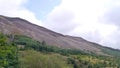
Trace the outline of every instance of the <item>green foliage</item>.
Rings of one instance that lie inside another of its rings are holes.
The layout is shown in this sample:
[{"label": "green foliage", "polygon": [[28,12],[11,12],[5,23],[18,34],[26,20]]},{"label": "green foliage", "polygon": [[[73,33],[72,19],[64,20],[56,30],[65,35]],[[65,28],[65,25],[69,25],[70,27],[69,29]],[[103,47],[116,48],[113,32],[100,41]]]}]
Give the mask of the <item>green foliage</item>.
[{"label": "green foliage", "polygon": [[7,41],[8,43],[7,38],[4,34],[0,33],[0,46],[2,46],[6,45]]},{"label": "green foliage", "polygon": [[17,68],[18,60],[17,52],[17,48],[9,43],[8,42],[7,37],[5,35],[1,34],[0,35],[0,67],[5,67],[6,68],[10,67]]},{"label": "green foliage", "polygon": [[[72,64],[74,65],[74,68],[80,68],[78,67],[85,68],[113,68],[120,67],[120,62],[116,61],[119,60],[120,60],[120,59],[115,58],[106,56],[100,56],[96,55],[98,56],[94,55],[71,55],[70,59],[68,60],[71,61]],[[73,60],[71,60],[71,59],[72,59]]]},{"label": "green foliage", "polygon": [[113,49],[108,47],[104,47],[103,49],[102,47],[102,51],[107,54],[117,56],[115,57],[120,57],[120,50],[116,49]]},{"label": "green foliage", "polygon": [[19,35],[15,35],[14,38],[15,36],[14,41],[17,45],[23,45],[24,47],[23,51],[25,49],[32,49],[43,52],[51,52],[58,53],[64,55],[77,54],[87,54],[79,50],[73,49],[64,49],[53,46],[48,46],[45,41],[39,42],[30,38],[26,36]]},{"label": "green foliage", "polygon": [[73,68],[71,65],[67,64],[66,59],[66,57],[64,57],[58,54],[45,54],[32,50],[27,50],[25,51],[21,51],[20,54],[21,55],[20,58],[21,63],[20,64],[20,68]]},{"label": "green foliage", "polygon": [[[45,41],[41,42],[39,42],[28,37],[24,36],[16,35],[15,38],[15,40],[14,40],[17,45],[23,45],[24,47],[23,51],[24,50],[33,49],[37,51],[39,51],[45,54],[52,53],[56,54],[55,53],[62,55],[60,56],[65,56],[69,59],[65,61],[69,63],[67,64],[72,64],[73,66],[73,68],[99,68],[104,67],[102,68],[109,67],[114,67],[112,68],[116,67],[120,67],[119,64],[120,66],[120,58],[117,57],[117,58],[109,56],[103,56],[97,55],[93,53],[94,54],[90,53],[86,53],[79,50],[73,49],[64,49],[53,46],[48,46]],[[33,56],[32,54],[31,56],[31,62],[33,60],[33,61],[36,59],[34,58],[35,59],[32,58]],[[108,49],[108,52],[110,52],[109,50],[111,49]],[[113,51],[111,50],[111,52],[115,52]],[[37,56],[36,58],[38,58]],[[45,62],[47,62],[46,60]],[[47,65],[49,65],[48,63]]]},{"label": "green foliage", "polygon": [[[0,68],[4,67],[7,68],[40,68],[120,68],[120,62],[119,53],[120,51],[118,50],[113,50],[109,48],[103,48],[102,51],[107,54],[109,54],[109,56],[105,56],[99,55],[92,53],[86,53],[82,51],[74,49],[66,49],[60,48],[53,46],[48,46],[45,41],[40,42],[26,36],[20,35],[7,35],[7,38],[5,35],[1,34],[0,35]],[[18,63],[18,48],[20,49],[19,54],[19,66]],[[18,46],[15,46],[16,45]]]}]

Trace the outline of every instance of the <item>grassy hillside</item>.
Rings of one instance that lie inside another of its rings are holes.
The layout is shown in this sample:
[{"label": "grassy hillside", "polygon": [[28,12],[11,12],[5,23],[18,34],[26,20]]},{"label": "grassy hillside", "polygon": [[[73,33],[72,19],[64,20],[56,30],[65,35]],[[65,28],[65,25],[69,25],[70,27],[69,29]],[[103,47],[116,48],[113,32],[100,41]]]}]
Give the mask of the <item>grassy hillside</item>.
[{"label": "grassy hillside", "polygon": [[[52,46],[48,46],[45,41],[41,42],[39,42],[28,37],[20,35],[6,35],[0,34],[0,67],[5,68],[120,68],[120,60],[119,55],[115,55],[118,54],[119,50],[110,49],[108,50],[104,50],[107,48],[104,48],[103,52],[110,55],[108,56],[103,55],[99,55],[89,52],[91,53],[86,53],[82,51],[74,49],[64,49]],[[112,53],[114,54],[111,54]]]},{"label": "grassy hillside", "polygon": [[67,60],[65,56],[62,56],[58,54],[51,54],[53,53],[49,54],[46,54],[32,50],[26,50],[24,51],[20,51],[20,60],[21,64],[20,62],[20,68],[73,68],[72,65],[68,64],[67,65]]},{"label": "grassy hillside", "polygon": [[20,59],[20,68],[35,68],[33,67],[38,68],[118,68],[120,67],[119,64],[120,66],[120,61],[116,61],[119,60],[111,57],[96,56],[88,55],[76,55],[64,56],[59,54],[53,53],[43,53],[32,50],[24,50],[26,51],[21,51],[20,54],[19,59],[20,57],[19,61]]}]

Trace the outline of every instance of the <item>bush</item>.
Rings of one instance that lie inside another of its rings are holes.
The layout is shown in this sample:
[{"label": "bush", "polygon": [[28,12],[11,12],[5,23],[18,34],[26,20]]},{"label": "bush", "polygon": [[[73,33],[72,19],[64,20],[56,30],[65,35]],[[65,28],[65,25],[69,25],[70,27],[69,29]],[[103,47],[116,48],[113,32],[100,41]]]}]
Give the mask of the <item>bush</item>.
[{"label": "bush", "polygon": [[5,35],[1,34],[0,35],[0,67],[2,67],[9,68],[7,67],[17,68],[18,66],[17,67],[18,63],[18,51],[16,47],[9,43],[7,37]]}]

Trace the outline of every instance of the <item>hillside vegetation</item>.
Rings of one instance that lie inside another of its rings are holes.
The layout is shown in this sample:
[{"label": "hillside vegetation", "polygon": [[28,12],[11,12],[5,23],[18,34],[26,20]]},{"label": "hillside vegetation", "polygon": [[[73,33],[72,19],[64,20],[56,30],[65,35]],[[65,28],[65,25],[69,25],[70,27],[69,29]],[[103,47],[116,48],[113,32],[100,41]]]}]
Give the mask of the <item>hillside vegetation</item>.
[{"label": "hillside vegetation", "polygon": [[[53,46],[48,46],[46,42],[45,41],[41,42],[34,40],[31,38],[26,36],[20,35],[6,35],[0,34],[0,68],[120,68],[120,60],[119,55],[114,54],[116,55],[109,54],[108,56],[104,55],[98,55],[94,53],[84,52],[80,50],[72,49],[66,49],[60,48]],[[106,50],[108,51],[104,51],[107,53],[114,52],[112,51]],[[119,51],[120,50],[116,51],[119,52]]]}]

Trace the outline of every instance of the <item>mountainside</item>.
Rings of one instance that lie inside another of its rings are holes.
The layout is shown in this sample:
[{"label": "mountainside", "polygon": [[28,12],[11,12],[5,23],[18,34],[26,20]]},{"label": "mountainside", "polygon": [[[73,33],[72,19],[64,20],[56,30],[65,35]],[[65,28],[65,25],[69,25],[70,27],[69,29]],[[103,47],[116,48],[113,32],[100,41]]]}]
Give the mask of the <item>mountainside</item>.
[{"label": "mountainside", "polygon": [[[19,18],[14,18],[2,16],[0,16],[0,32],[4,33],[5,34],[23,35],[29,36],[30,37],[34,39],[43,42],[41,41],[45,41],[47,44],[59,47],[71,49],[71,48],[74,49],[79,49],[84,51],[91,52],[104,55],[109,54],[110,51],[117,53],[119,53],[120,51],[118,50],[117,50],[110,48],[104,47],[95,43],[94,43],[87,41],[80,37],[76,37],[65,35],[58,33],[55,32],[40,26],[35,25],[23,19]],[[105,51],[106,50],[108,51]]]},{"label": "mountainside", "polygon": [[[40,42],[31,38],[27,36],[21,35],[14,35],[14,36],[11,34],[5,35],[2,33],[0,33],[0,64],[0,68],[120,68],[120,59],[119,55],[118,57],[113,55],[109,56],[102,55],[98,55],[93,53],[86,53],[83,51],[75,49],[65,49],[53,46],[50,46],[48,45],[44,42]],[[116,50],[112,50],[111,52],[115,51]],[[115,54],[114,52],[113,54]],[[117,54],[119,54],[118,52]]]}]

